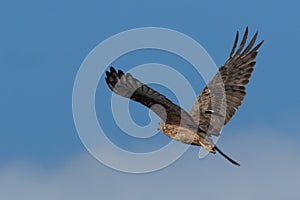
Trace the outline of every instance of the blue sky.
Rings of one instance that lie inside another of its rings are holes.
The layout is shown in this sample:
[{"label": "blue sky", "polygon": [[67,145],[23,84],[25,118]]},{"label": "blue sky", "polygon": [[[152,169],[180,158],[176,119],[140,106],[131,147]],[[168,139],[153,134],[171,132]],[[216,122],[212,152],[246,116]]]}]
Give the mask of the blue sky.
[{"label": "blue sky", "polygon": [[[0,42],[0,88],[2,93],[0,101],[1,111],[0,167],[3,185],[9,182],[22,188],[29,180],[27,175],[34,175],[35,179],[33,185],[39,186],[39,180],[49,186],[54,182],[64,183],[63,176],[72,177],[71,171],[64,174],[64,169],[72,169],[83,183],[87,182],[89,176],[71,164],[75,163],[87,170],[95,170],[97,175],[107,174],[104,179],[117,178],[125,182],[130,176],[115,172],[93,161],[78,137],[72,117],[72,90],[77,71],[87,54],[102,41],[115,34],[132,28],[152,26],[169,28],[182,32],[199,42],[208,52],[219,67],[224,63],[228,55],[237,29],[241,32],[249,25],[250,35],[259,30],[259,40],[265,40],[257,59],[258,63],[247,89],[248,94],[240,110],[224,130],[220,143],[227,151],[255,168],[265,166],[262,171],[269,172],[266,166],[280,163],[266,178],[271,179],[273,172],[285,170],[296,176],[288,176],[283,180],[298,183],[295,177],[299,177],[299,171],[294,171],[300,162],[293,152],[297,151],[296,147],[299,143],[299,105],[300,99],[298,78],[300,71],[298,62],[300,41],[299,8],[300,4],[296,1],[275,2],[254,0],[243,3],[239,1],[187,1],[183,3],[167,1],[106,1],[54,1],[45,2],[37,1],[2,1],[0,8],[1,33]],[[240,186],[247,173],[264,175],[247,167],[235,174],[221,158],[216,156],[208,159],[191,161],[196,154],[193,149],[182,159],[163,171],[143,176],[145,180],[154,181],[159,180],[159,174],[166,173],[162,177],[173,180],[181,166],[189,162],[203,170],[201,163],[210,169],[222,170],[222,167],[215,167],[214,164],[225,165],[225,172],[233,176],[238,176],[238,181],[232,184],[241,187],[239,192],[246,188]],[[160,62],[174,67],[189,66],[185,62],[164,52],[148,51],[129,54],[116,61],[124,71],[132,66],[149,62]],[[115,129],[113,123],[104,122],[107,129],[111,128],[111,134],[117,134],[109,136],[122,148],[140,141],[123,137],[121,132]],[[96,98],[98,102],[109,102],[111,93],[106,87],[102,78],[98,86]],[[140,123],[149,120],[148,111],[140,105],[132,105],[132,109],[138,113],[134,118]],[[151,149],[164,144],[168,139],[162,135],[144,144]],[[263,148],[262,153],[257,160],[252,157],[250,152],[257,146]],[[68,199],[72,196],[62,195],[60,188],[55,188],[59,199]],[[208,170],[214,179],[221,178],[227,180],[220,172],[215,173]],[[196,167],[182,167],[190,172],[198,171]],[[300,197],[299,192],[291,190],[291,197]],[[76,184],[73,189],[69,184],[67,190],[73,191],[82,186]],[[268,185],[262,177],[257,177],[258,183]],[[90,199],[96,198],[98,194],[94,187]],[[243,150],[236,153],[232,141]],[[136,182],[143,182],[143,178],[132,175]],[[293,162],[293,166],[286,166],[280,161]],[[289,156],[275,156],[286,151]],[[46,187],[42,190],[47,194],[52,192]],[[252,180],[250,188],[254,188],[256,181]],[[172,94],[165,88],[161,88],[167,94]],[[192,77],[193,73],[188,71],[186,75]],[[199,93],[202,89],[204,84],[197,88]],[[269,147],[277,153],[268,152]],[[90,192],[87,187],[82,194]],[[103,115],[111,116],[108,110]],[[263,164],[260,160],[271,161]],[[200,176],[202,171],[194,173]],[[49,176],[54,178],[47,182]],[[132,187],[126,186],[129,192]],[[273,186],[268,186],[271,192]],[[140,195],[130,197],[135,199]],[[206,174],[205,178],[211,177]]]}]

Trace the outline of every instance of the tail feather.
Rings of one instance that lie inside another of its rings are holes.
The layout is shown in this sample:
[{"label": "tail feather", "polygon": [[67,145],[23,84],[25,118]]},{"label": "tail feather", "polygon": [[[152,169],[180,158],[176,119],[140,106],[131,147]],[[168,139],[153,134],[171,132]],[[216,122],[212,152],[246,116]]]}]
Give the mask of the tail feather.
[{"label": "tail feather", "polygon": [[229,161],[233,164],[239,166],[241,165],[235,161],[228,156],[224,153],[216,146],[213,148],[218,152]]}]

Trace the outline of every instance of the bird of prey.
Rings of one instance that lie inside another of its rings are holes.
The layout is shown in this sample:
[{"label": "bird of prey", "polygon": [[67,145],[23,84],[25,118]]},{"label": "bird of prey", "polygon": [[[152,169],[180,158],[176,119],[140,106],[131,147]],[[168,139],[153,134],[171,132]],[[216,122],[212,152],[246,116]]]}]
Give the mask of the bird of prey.
[{"label": "bird of prey", "polygon": [[248,26],[239,46],[236,51],[239,33],[237,31],[234,44],[227,60],[224,65],[220,67],[218,72],[200,94],[197,98],[195,103],[189,112],[186,111],[158,92],[144,84],[134,77],[129,73],[124,74],[122,70],[117,70],[110,66],[110,71],[106,71],[106,82],[109,88],[116,94],[140,103],[149,108],[159,116],[162,120],[159,125],[159,129],[166,135],[175,140],[183,143],[201,146],[211,153],[219,152],[223,156],[232,163],[239,166],[238,163],[223,153],[213,142],[211,136],[219,136],[221,130],[230,120],[240,106],[246,94],[246,90],[245,85],[248,84],[250,77],[256,63],[254,60],[258,54],[258,50],[264,41],[262,41],[253,48],[258,34],[257,31],[246,47],[245,47],[248,34]]}]

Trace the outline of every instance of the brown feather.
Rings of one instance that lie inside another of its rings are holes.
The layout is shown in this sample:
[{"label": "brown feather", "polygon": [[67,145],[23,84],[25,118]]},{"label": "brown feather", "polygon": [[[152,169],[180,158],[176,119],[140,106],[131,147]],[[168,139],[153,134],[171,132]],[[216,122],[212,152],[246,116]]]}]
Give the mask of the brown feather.
[{"label": "brown feather", "polygon": [[[232,50],[229,55],[229,57],[224,66],[220,68],[218,73],[198,97],[194,105],[189,113],[195,120],[199,120],[199,127],[209,135],[213,135],[218,136],[223,126],[227,124],[240,106],[246,94],[245,84],[248,84],[256,62],[254,60],[258,53],[257,51],[263,42],[261,42],[251,50],[256,40],[258,34],[257,31],[243,52],[242,51],[246,43],[248,32],[248,27],[247,27],[239,47],[235,54],[234,53],[238,38],[238,33],[236,36]],[[221,116],[214,116],[210,113],[206,112],[208,110],[213,110],[216,112],[221,114]]]}]

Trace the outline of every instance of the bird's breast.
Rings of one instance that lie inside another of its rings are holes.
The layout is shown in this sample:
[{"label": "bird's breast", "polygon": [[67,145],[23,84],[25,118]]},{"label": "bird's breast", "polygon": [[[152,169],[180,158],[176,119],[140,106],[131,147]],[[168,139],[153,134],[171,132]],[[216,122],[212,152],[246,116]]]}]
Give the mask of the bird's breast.
[{"label": "bird's breast", "polygon": [[175,140],[188,144],[194,143],[194,141],[197,141],[199,136],[197,133],[197,129],[188,128],[177,125],[169,124],[167,124],[164,123],[160,125],[160,130],[166,135]]},{"label": "bird's breast", "polygon": [[160,125],[159,129],[166,135],[175,140],[183,143],[196,145],[201,146],[208,150],[210,152],[214,153],[213,149],[215,145],[214,144],[210,138],[203,133],[198,133],[198,128],[188,127],[189,128],[182,126],[177,125],[162,123],[160,123]]}]

